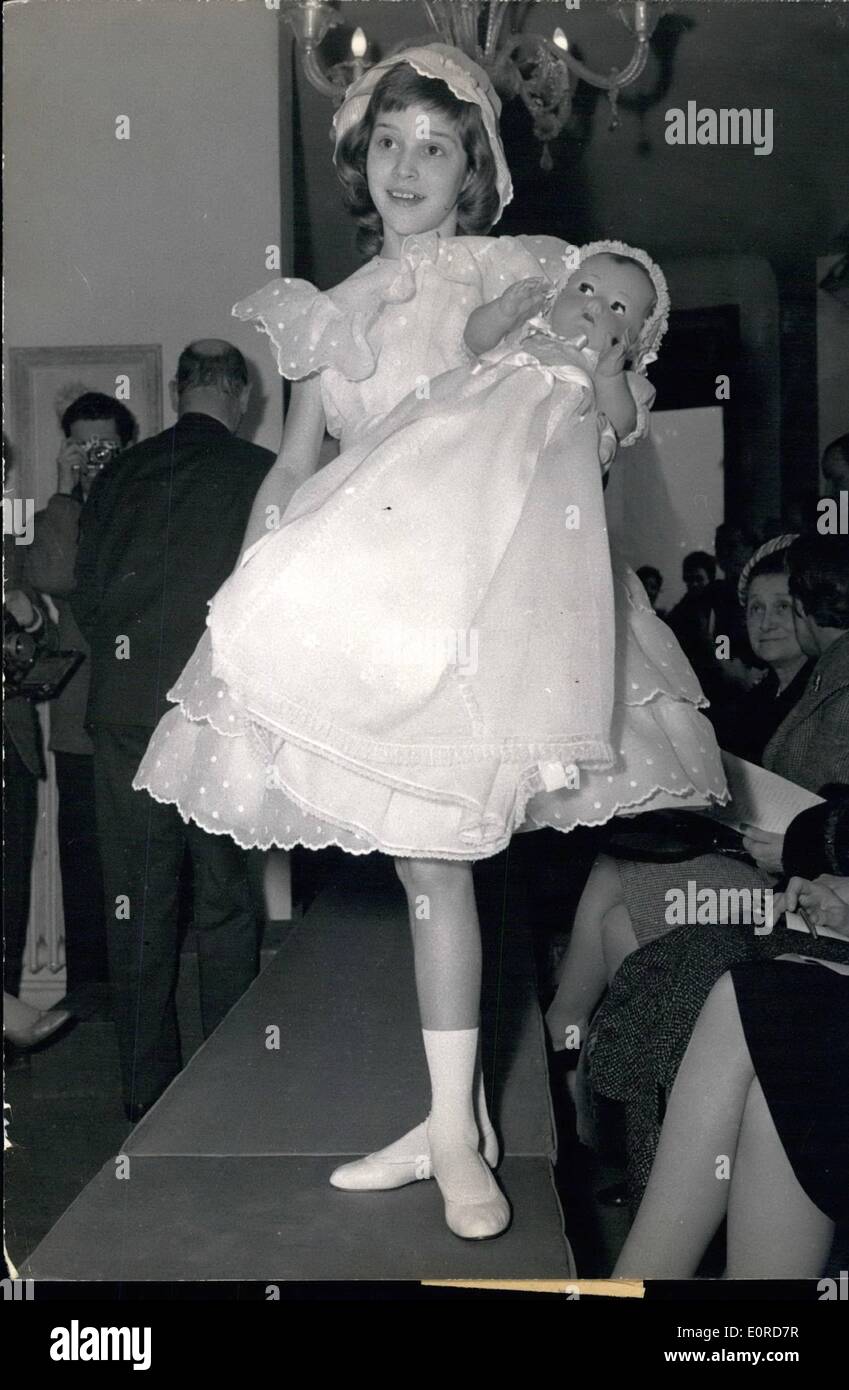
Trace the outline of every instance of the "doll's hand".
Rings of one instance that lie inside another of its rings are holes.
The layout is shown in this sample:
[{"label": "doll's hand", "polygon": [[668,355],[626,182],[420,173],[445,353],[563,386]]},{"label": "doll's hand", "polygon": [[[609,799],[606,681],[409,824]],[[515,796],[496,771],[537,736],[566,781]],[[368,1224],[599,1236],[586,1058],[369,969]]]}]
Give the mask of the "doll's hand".
[{"label": "doll's hand", "polygon": [[612,343],[600,353],[595,375],[606,377],[614,377],[625,371],[632,345],[630,337],[626,335],[621,339]]},{"label": "doll's hand", "polygon": [[814,881],[796,877],[791,878],[784,894],[774,903],[774,911],[796,911],[800,905],[812,921],[815,928],[827,927],[849,938],[849,878],[842,878],[829,875],[821,875]]},{"label": "doll's hand", "polygon": [[782,871],[782,856],[784,835],[765,831],[755,827],[744,825],[743,846],[764,872],[779,875]]},{"label": "doll's hand", "polygon": [[551,287],[550,283],[542,277],[530,277],[519,281],[508,287],[498,299],[499,310],[504,321],[504,333],[508,332],[531,317],[542,307]]}]

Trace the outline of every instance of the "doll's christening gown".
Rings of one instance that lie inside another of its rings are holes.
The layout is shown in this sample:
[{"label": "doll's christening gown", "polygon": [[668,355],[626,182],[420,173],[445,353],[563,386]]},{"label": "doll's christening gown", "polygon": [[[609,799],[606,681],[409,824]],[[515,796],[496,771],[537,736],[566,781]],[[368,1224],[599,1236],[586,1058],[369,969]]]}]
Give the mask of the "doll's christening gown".
[{"label": "doll's christening gown", "polygon": [[[134,783],[212,832],[228,833],[242,846],[339,845],[349,852],[473,860],[500,852],[517,829],[598,824],[623,811],[706,804],[725,793],[722,766],[697,681],[669,629],[653,615],[635,575],[611,572],[599,460],[599,425],[588,361],[539,323],[512,336],[473,368],[462,339],[469,312],[523,276],[562,273],[549,238],[440,238],[430,233],[405,239],[400,259],[375,258],[329,294],[298,280],[277,280],[236,307],[239,318],[257,318],[273,340],[281,373],[294,380],[318,371],[328,428],[341,439],[341,454],[298,489],[278,525],[253,546],[211,603],[207,631],[169,697],[178,703],[157,728]],[[643,378],[630,378],[641,415],[650,390]]]}]

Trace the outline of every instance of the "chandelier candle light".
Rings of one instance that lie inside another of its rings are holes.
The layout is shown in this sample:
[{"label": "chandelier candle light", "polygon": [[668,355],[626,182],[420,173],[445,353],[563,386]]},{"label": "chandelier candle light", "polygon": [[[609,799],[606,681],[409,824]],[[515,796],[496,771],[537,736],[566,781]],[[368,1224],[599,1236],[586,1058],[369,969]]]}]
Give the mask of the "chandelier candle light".
[{"label": "chandelier candle light", "polygon": [[[433,32],[403,40],[387,54],[436,40],[461,49],[486,70],[502,100],[520,97],[531,116],[535,135],[543,144],[541,166],[548,171],[553,167],[548,143],[561,133],[571,114],[573,77],[606,91],[613,115],[612,126],[617,125],[617,102],[620,91],[638,78],[647,63],[649,43],[657,18],[647,0],[618,4],[615,11],[634,36],[634,52],[625,67],[601,76],[572,55],[564,30],[558,26],[551,38],[523,31],[525,20],[534,6],[526,0],[421,0]],[[359,26],[352,35],[350,59],[327,68],[317,53],[327,31],[343,22],[340,13],[322,0],[265,0],[270,8],[279,9],[293,30],[307,78],[316,89],[339,104],[348,85],[368,69],[368,40]],[[577,8],[564,0],[566,9]]]}]

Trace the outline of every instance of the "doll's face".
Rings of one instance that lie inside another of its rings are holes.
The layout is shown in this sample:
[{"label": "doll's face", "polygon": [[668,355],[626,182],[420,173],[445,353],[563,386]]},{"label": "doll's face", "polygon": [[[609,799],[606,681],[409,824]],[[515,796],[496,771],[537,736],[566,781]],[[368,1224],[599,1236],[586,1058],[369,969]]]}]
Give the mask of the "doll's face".
[{"label": "doll's face", "polygon": [[369,192],[383,223],[384,239],[383,255],[398,256],[403,238],[409,234],[437,230],[444,236],[455,235],[457,202],[468,175],[468,162],[465,150],[452,121],[442,113],[414,104],[404,110],[381,112],[377,117],[368,150],[366,169]]},{"label": "doll's face", "polygon": [[604,252],[586,259],[571,276],[556,298],[550,314],[550,323],[555,332],[567,338],[583,334],[587,339],[587,346],[600,353],[622,341],[634,345],[656,301],[654,287],[646,271],[634,261],[620,259]]}]

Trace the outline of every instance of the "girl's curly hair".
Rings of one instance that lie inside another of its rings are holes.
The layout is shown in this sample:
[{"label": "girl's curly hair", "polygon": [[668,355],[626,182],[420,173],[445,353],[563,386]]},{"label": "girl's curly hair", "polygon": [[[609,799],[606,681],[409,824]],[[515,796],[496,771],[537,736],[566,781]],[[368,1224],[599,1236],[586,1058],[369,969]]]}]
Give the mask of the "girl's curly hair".
[{"label": "girl's curly hair", "polygon": [[336,156],[337,173],[343,186],[344,203],[357,224],[357,248],[367,259],[380,253],[383,243],[382,221],[370,196],[366,175],[367,154],[375,124],[380,114],[420,105],[446,116],[454,125],[467,157],[470,177],[459,198],[457,206],[457,228],[462,234],[483,235],[487,233],[497,218],[499,207],[495,162],[479,109],[475,104],[457,99],[444,82],[420,75],[407,63],[398,63],[387,71],[376,86],[363,119],[344,135],[339,143]]}]

